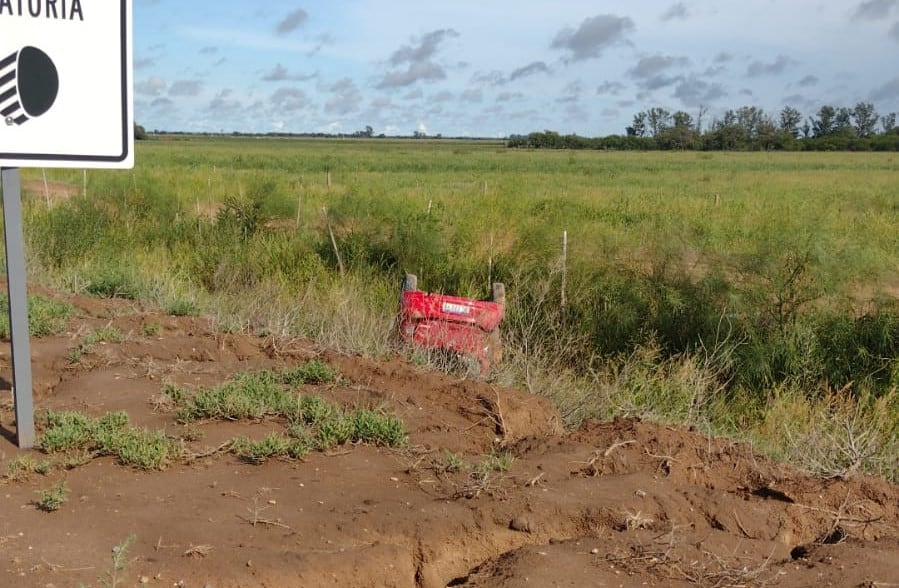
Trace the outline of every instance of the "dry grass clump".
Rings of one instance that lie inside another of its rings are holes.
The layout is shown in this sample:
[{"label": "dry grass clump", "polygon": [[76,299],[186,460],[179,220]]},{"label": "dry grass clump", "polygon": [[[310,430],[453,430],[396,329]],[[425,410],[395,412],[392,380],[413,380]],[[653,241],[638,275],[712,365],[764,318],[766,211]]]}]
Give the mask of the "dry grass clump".
[{"label": "dry grass clump", "polygon": [[867,394],[858,399],[842,390],[827,392],[817,399],[795,389],[780,389],[775,391],[758,430],[759,435],[769,440],[781,440],[776,445],[779,452],[790,462],[815,475],[825,478],[845,478],[860,473],[876,475],[892,481],[899,480],[899,391],[894,389],[878,398]]}]

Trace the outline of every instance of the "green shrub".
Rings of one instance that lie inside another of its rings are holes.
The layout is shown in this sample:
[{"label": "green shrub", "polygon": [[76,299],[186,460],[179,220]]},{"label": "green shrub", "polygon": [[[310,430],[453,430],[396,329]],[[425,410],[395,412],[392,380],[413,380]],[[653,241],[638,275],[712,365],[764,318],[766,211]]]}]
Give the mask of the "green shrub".
[{"label": "green shrub", "polygon": [[167,437],[163,431],[151,431],[143,427],[142,429],[129,429],[117,438],[117,443],[110,452],[118,458],[121,464],[147,470],[163,470],[175,459],[181,456],[181,451],[178,442]]},{"label": "green shrub", "polygon": [[99,247],[103,247],[107,236],[111,237],[116,229],[120,230],[112,217],[114,209],[106,206],[94,199],[78,196],[68,200],[64,205],[52,207],[41,214],[33,215],[29,220],[29,229],[26,233],[29,243],[29,251],[33,252],[38,262],[43,266],[57,270],[68,267],[75,267]]},{"label": "green shrub", "polygon": [[314,441],[317,448],[323,451],[338,445],[342,445],[352,440],[355,434],[355,424],[351,418],[341,413],[336,413],[332,417],[318,424],[318,429]]},{"label": "green shrub", "polygon": [[116,454],[118,449],[121,445],[125,436],[129,434],[129,429],[130,419],[127,413],[123,412],[116,412],[106,414],[93,422],[91,426],[91,439],[96,446],[98,451],[103,454],[110,455]]},{"label": "green shrub", "polygon": [[896,377],[899,369],[899,304],[894,308],[877,309],[857,317],[830,314],[822,318],[819,323],[816,353],[821,359],[821,376],[834,387],[842,387],[852,383],[878,390],[886,390],[899,385],[899,381]]},{"label": "green shrub", "polygon": [[317,360],[312,360],[301,365],[291,368],[285,369],[281,374],[283,382],[292,386],[296,386],[304,384],[319,385],[336,381],[337,374],[326,364]]},{"label": "green shrub", "polygon": [[319,396],[303,396],[300,405],[302,422],[310,426],[315,426],[327,421],[335,417],[337,411],[332,405]]},{"label": "green shrub", "polygon": [[118,266],[103,266],[94,270],[85,276],[86,280],[85,291],[89,294],[103,298],[114,298],[137,299],[140,293],[140,288],[132,270],[128,270]]},{"label": "green shrub", "polygon": [[379,446],[396,447],[404,445],[406,441],[406,434],[404,424],[398,418],[387,415],[383,415],[367,409],[358,409],[350,415],[353,429],[351,440],[355,442],[361,442]]},{"label": "green shrub", "polygon": [[45,429],[38,439],[37,446],[44,451],[49,453],[62,452],[86,448],[93,441],[94,429],[94,422],[87,416],[81,413],[68,411],[60,412],[47,411],[43,417]]}]

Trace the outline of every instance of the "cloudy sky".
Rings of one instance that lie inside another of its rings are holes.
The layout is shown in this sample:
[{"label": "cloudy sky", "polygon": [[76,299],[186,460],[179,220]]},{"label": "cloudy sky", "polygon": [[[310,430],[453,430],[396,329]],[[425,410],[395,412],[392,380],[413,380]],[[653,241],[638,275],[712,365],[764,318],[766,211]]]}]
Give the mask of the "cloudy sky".
[{"label": "cloudy sky", "polygon": [[134,0],[135,118],[149,130],[351,133],[371,126],[375,134],[410,135],[415,131],[448,136],[501,136],[547,129],[587,136],[622,134],[636,112],[656,106],[697,114],[704,106],[706,123],[730,107],[757,106],[774,116],[787,104],[810,116],[824,104],[850,107],[861,101],[872,102],[880,113],[899,111],[899,0],[454,0],[450,2],[423,0]]}]

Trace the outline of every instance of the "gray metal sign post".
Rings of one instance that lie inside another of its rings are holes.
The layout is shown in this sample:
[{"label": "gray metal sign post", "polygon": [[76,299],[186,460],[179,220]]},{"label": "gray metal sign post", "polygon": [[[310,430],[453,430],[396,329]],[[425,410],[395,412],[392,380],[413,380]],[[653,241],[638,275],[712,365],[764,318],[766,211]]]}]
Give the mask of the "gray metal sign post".
[{"label": "gray metal sign post", "polygon": [[17,444],[21,448],[33,448],[35,438],[31,362],[29,331],[22,211],[20,192],[20,176],[18,168],[2,168],[2,193],[9,307],[9,320],[11,339],[12,373],[12,383],[15,407]]}]

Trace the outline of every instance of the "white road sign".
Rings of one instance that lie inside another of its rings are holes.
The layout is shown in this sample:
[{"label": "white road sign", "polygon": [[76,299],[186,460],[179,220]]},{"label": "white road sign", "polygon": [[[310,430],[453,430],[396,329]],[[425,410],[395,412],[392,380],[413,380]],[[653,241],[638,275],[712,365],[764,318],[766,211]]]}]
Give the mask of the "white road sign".
[{"label": "white road sign", "polygon": [[131,0],[0,0],[0,167],[61,167],[130,168],[133,164],[133,150]]}]

